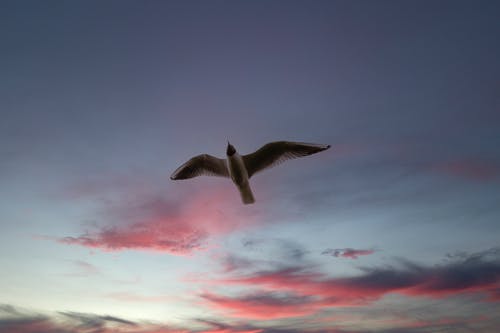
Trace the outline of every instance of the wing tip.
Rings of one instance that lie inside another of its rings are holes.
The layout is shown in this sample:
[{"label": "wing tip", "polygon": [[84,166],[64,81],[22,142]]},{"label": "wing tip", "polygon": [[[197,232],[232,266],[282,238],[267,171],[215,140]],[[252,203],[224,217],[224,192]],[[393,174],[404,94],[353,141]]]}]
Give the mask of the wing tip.
[{"label": "wing tip", "polygon": [[317,146],[319,149],[319,151],[323,151],[328,149],[332,146],[329,144],[318,144]]},{"label": "wing tip", "polygon": [[179,172],[175,171],[177,172],[172,173],[172,175],[170,177],[171,180],[176,180],[180,179],[179,176]]},{"label": "wing tip", "polygon": [[329,144],[323,144],[304,142],[290,142],[296,144],[301,145],[310,146],[308,147],[319,149],[320,151],[329,149],[332,146]]}]

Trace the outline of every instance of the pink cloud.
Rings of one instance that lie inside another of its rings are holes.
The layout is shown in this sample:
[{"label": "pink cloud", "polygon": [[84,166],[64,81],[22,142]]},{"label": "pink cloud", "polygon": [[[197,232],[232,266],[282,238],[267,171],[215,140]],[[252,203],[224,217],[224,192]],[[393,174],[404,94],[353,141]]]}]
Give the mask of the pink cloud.
[{"label": "pink cloud", "polygon": [[277,271],[265,272],[261,272],[252,276],[238,278],[226,279],[220,282],[231,284],[250,286],[254,287],[258,286],[269,291],[294,292],[298,295],[320,297],[324,300],[324,304],[331,306],[352,306],[363,305],[370,301],[378,299],[385,291],[366,287],[362,285],[350,284],[348,279],[328,279],[324,274],[305,271],[300,268],[290,268]]},{"label": "pink cloud", "polygon": [[317,311],[322,305],[307,297],[302,297],[291,294],[285,295],[277,295],[270,293],[251,294],[240,297],[231,297],[216,295],[212,293],[206,293],[201,296],[207,301],[210,308],[217,310],[222,310],[225,315],[238,318],[264,320],[284,318],[299,317],[311,314]]},{"label": "pink cloud", "polygon": [[104,228],[93,233],[89,233],[76,237],[66,237],[59,239],[59,242],[72,245],[78,245],[106,250],[143,249],[162,251],[172,254],[186,254],[195,250],[199,250],[203,241],[207,236],[205,232],[179,221],[179,225],[175,225],[176,220],[166,218],[158,220],[136,223],[128,226],[120,227],[110,227]]},{"label": "pink cloud", "polygon": [[118,251],[130,249],[158,251],[176,255],[185,255],[205,248],[207,239],[211,236],[223,235],[240,228],[245,228],[255,223],[255,219],[245,212],[238,211],[228,203],[233,202],[239,204],[237,195],[229,190],[212,189],[211,193],[190,195],[188,199],[185,195],[182,201],[166,201],[160,197],[153,197],[143,201],[139,204],[125,202],[111,208],[106,216],[111,220],[118,219],[121,223],[108,226],[104,226],[75,237],[64,237],[56,240],[62,244],[77,245],[108,251]]}]

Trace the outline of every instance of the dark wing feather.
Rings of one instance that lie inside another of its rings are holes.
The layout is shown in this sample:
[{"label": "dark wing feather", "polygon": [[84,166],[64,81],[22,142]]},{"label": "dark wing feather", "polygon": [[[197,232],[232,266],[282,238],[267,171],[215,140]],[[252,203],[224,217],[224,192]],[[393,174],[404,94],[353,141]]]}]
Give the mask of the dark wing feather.
[{"label": "dark wing feather", "polygon": [[330,148],[330,145],[315,144],[283,141],[279,141],[266,144],[254,153],[243,156],[243,160],[247,169],[249,177],[262,170],[273,167],[289,159],[297,158],[310,155]]},{"label": "dark wing feather", "polygon": [[203,175],[212,176],[229,177],[229,174],[226,160],[217,158],[207,154],[203,154],[194,157],[189,160],[174,171],[170,178],[173,180],[187,179]]}]

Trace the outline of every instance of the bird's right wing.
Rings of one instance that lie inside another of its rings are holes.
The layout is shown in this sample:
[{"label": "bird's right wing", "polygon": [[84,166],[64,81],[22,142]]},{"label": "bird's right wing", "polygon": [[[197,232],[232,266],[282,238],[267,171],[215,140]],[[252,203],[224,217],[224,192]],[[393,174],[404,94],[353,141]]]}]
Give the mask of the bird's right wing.
[{"label": "bird's right wing", "polygon": [[229,174],[226,160],[222,159],[206,154],[202,154],[194,157],[189,160],[174,171],[170,178],[173,180],[187,179],[203,175],[212,176],[229,177]]},{"label": "bird's right wing", "polygon": [[272,142],[265,145],[255,152],[254,153],[243,156],[243,160],[249,176],[250,177],[254,174],[262,170],[273,167],[287,160],[310,155],[330,148],[330,145],[305,143],[282,141]]}]

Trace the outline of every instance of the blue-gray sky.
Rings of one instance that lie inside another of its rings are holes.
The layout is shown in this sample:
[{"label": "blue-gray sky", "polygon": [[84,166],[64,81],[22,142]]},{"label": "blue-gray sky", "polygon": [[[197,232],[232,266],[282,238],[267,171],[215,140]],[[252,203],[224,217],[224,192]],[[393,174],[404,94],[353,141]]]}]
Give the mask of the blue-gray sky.
[{"label": "blue-gray sky", "polygon": [[[0,1],[0,226],[0,286],[0,332],[55,332],[62,329],[75,333],[115,329],[119,332],[282,332],[493,332],[499,324],[500,263],[500,127],[500,5],[494,1]],[[287,163],[251,178],[256,204],[244,207],[233,184],[225,179],[203,178],[173,183],[168,176],[188,158],[201,153],[224,157],[227,139],[244,155],[270,141],[285,140],[332,144],[332,148],[320,154]]]}]

